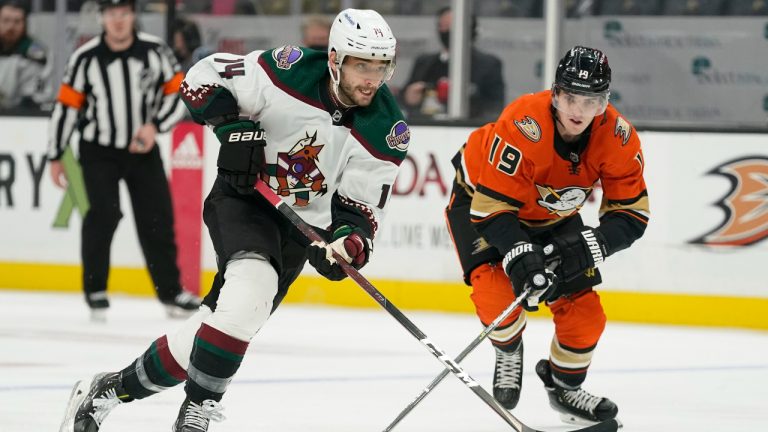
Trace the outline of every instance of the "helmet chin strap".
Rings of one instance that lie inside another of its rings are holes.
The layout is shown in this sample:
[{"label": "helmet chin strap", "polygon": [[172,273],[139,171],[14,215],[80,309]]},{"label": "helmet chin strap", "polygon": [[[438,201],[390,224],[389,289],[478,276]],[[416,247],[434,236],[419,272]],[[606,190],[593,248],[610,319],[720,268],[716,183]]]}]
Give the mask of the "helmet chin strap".
[{"label": "helmet chin strap", "polygon": [[340,73],[341,75],[340,65],[335,65],[337,66],[336,71],[338,75],[335,75],[333,69],[331,68],[329,62],[329,70],[331,78],[331,83],[330,83],[332,96],[334,96],[334,101],[340,105],[344,108],[350,108],[358,105],[348,105],[342,101],[339,93],[340,81]]}]

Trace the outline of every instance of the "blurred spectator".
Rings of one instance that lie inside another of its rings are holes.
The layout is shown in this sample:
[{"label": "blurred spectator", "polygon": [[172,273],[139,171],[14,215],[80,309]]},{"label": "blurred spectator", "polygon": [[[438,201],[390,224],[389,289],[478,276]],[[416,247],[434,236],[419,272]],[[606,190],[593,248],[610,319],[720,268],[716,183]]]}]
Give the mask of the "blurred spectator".
[{"label": "blurred spectator", "polygon": [[[448,8],[443,8],[438,12],[437,31],[443,48],[437,53],[423,54],[416,58],[410,77],[401,94],[401,100],[410,117],[427,116],[445,113],[450,85],[448,76],[450,31],[452,19],[452,11]],[[494,119],[504,106],[504,84],[502,76],[502,63],[498,57],[478,50],[473,45],[477,35],[477,19],[472,16],[471,34],[472,42],[470,60],[469,113],[471,119],[489,120]]]},{"label": "blurred spectator", "polygon": [[178,8],[188,14],[197,13],[219,15],[249,15],[256,14],[256,10],[254,4],[251,0],[217,0],[213,1],[207,0],[183,0],[178,6]]},{"label": "blurred spectator", "polygon": [[310,15],[305,17],[301,24],[302,37],[301,46],[321,51],[327,51],[328,45],[328,41],[331,25],[332,24],[331,20],[321,15]]},{"label": "blurred spectator", "polygon": [[174,24],[173,51],[182,69],[186,73],[193,64],[205,57],[215,52],[209,47],[203,45],[199,28],[195,22],[185,18],[177,18]]},{"label": "blurred spectator", "polygon": [[29,4],[22,0],[1,0],[0,5],[0,109],[19,108],[39,108],[39,104],[43,102],[48,93],[46,89],[48,69],[46,68],[47,58],[46,50],[42,45],[27,34],[27,18],[29,11]]}]

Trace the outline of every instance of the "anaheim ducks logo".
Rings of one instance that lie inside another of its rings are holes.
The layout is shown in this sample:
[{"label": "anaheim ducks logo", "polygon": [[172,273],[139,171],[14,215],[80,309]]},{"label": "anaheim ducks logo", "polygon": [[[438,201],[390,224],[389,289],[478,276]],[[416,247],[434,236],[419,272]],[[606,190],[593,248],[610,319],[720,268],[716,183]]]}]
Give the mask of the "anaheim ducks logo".
[{"label": "anaheim ducks logo", "polygon": [[533,142],[538,142],[541,138],[541,128],[535,120],[529,116],[525,116],[524,120],[515,120],[514,123],[523,135]]},{"label": "anaheim ducks logo", "polygon": [[726,176],[731,181],[731,190],[716,205],[724,210],[726,214],[724,222],[712,231],[690,243],[717,246],[725,245],[734,246],[747,246],[758,242],[768,237],[768,157],[754,156],[733,160],[717,167],[707,173]]},{"label": "anaheim ducks logo", "polygon": [[620,136],[622,140],[622,146],[627,144],[632,133],[632,129],[629,123],[623,118],[619,116],[616,120],[614,131],[615,136]]},{"label": "anaheim ducks logo", "polygon": [[542,198],[536,202],[551,213],[555,213],[561,216],[568,216],[581,208],[591,193],[593,188],[591,187],[587,188],[572,186],[557,190],[547,186],[542,186],[537,184],[536,187],[541,197]]}]

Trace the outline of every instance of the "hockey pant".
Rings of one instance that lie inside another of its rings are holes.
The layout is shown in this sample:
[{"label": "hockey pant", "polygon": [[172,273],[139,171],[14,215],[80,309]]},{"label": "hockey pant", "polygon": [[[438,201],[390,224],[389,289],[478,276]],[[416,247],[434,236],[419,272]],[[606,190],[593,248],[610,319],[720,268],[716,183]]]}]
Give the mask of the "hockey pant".
[{"label": "hockey pant", "polygon": [[[605,327],[606,319],[598,294],[590,287],[575,293],[563,296],[547,305],[553,315],[555,330],[550,349],[550,360],[555,382],[559,385],[570,388],[579,387],[585,379],[595,347]],[[472,271],[470,281],[473,289],[471,297],[481,322],[487,327],[515,298],[511,283],[499,264],[484,264]],[[518,308],[489,335],[492,344],[502,349],[517,345],[522,336],[526,323],[525,310]]]},{"label": "hockey pant", "polygon": [[122,371],[122,384],[127,394],[134,399],[141,399],[174,386],[186,380],[186,392],[191,401],[199,403],[207,399],[220,401],[242,361],[250,340],[267,320],[272,312],[273,302],[278,290],[278,275],[268,259],[258,254],[251,253],[228,262],[224,274],[224,283],[221,288],[214,312],[208,306],[204,306],[174,333],[157,339],[144,354]]}]

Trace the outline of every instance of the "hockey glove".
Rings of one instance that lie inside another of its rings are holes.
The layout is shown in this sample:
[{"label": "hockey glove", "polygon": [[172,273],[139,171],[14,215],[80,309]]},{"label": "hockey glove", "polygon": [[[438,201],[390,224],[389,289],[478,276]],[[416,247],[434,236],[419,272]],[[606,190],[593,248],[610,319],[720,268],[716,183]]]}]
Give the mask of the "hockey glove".
[{"label": "hockey glove", "polygon": [[523,308],[528,311],[538,311],[538,303],[545,301],[555,292],[557,278],[554,273],[545,267],[543,251],[540,246],[525,242],[519,242],[506,254],[502,262],[505,272],[511,281],[515,295],[519,296],[526,287],[531,287],[531,292],[522,304]]},{"label": "hockey glove", "polygon": [[249,120],[238,120],[217,126],[213,130],[221,144],[217,162],[219,172],[226,181],[241,193],[248,194],[253,192],[253,186],[259,176],[265,169],[265,161],[264,150],[266,143],[264,130],[260,128],[259,124]]},{"label": "hockey glove", "polygon": [[332,281],[338,281],[344,279],[347,275],[333,256],[334,251],[349,264],[359,270],[368,262],[372,249],[372,243],[360,228],[345,225],[334,231],[333,239],[330,244],[322,242],[314,242],[307,247],[308,261],[321,275]]},{"label": "hockey glove", "polygon": [[599,230],[584,226],[579,232],[566,233],[553,239],[552,243],[544,247],[544,252],[547,262],[557,262],[556,273],[560,279],[569,282],[580,276],[589,269],[601,264],[609,254],[605,240]]}]

